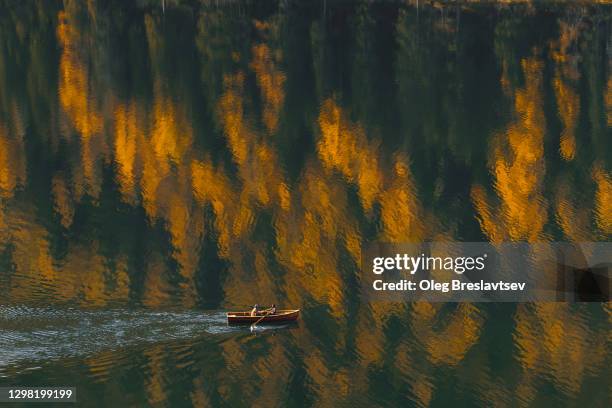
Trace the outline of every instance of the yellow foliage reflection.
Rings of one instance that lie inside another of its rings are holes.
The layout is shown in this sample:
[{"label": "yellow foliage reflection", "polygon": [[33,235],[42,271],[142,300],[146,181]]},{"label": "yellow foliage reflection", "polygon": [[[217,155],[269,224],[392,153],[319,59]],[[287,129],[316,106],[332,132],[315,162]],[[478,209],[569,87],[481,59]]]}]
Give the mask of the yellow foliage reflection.
[{"label": "yellow foliage reflection", "polygon": [[[393,172],[389,178],[390,180],[389,185],[381,195],[381,217],[384,224],[384,229],[382,235],[383,242],[394,242],[398,243],[413,242],[420,242],[424,240],[427,232],[425,227],[426,215],[422,209],[418,201],[418,196],[414,182],[413,182],[407,159],[399,154],[395,159]],[[430,228],[435,223],[433,219],[429,217]]]},{"label": "yellow foliage reflection", "polygon": [[318,151],[322,161],[326,168],[335,169],[345,176],[348,180],[357,184],[363,206],[369,211],[381,190],[382,178],[378,162],[378,147],[376,143],[369,142],[361,125],[352,123],[347,119],[333,99],[328,99],[321,104],[319,119],[319,125],[321,132],[321,139],[318,144]]},{"label": "yellow foliage reflection", "polygon": [[16,188],[24,184],[26,180],[26,172],[25,153],[23,143],[23,135],[15,132],[11,135],[7,127],[0,121],[0,199],[6,199],[10,198],[14,195]]},{"label": "yellow foliage reflection", "polygon": [[114,113],[115,131],[114,155],[117,166],[117,179],[123,198],[127,203],[136,204],[136,185],[137,167],[141,159],[137,147],[143,145],[144,132],[141,122],[137,104],[133,103],[128,106],[119,103]]},{"label": "yellow foliage reflection", "polygon": [[564,129],[561,135],[560,148],[561,156],[566,160],[572,160],[575,155],[576,147],[575,130],[580,108],[580,102],[578,98],[578,94],[561,78],[556,78],[553,85],[559,108],[559,114],[563,122]]},{"label": "yellow foliage reflection", "polygon": [[[59,101],[72,127],[78,134],[81,139],[81,154],[83,182],[77,193],[86,192],[95,197],[99,196],[101,179],[100,170],[97,163],[99,159],[107,150],[101,135],[103,128],[103,118],[100,112],[99,105],[92,90],[93,86],[90,82],[89,62],[84,54],[89,47],[85,37],[74,24],[75,16],[70,14],[70,11],[63,11],[58,14],[57,36],[62,49],[59,67]],[[78,13],[78,8],[70,8],[74,13]]]},{"label": "yellow foliage reflection", "polygon": [[583,313],[578,313],[572,309],[574,305],[555,303],[538,303],[527,305],[520,305],[516,317],[516,329],[514,338],[519,350],[518,358],[527,374],[535,372],[541,375],[549,375],[553,377],[556,385],[572,396],[581,389],[582,383],[589,373],[598,371],[605,360],[606,350],[606,333],[599,333],[594,329],[588,327]]},{"label": "yellow foliage reflection", "polygon": [[83,41],[80,33],[71,20],[71,16],[64,12],[60,12],[58,16],[59,23],[57,29],[57,36],[62,48],[59,70],[60,74],[59,92],[60,102],[75,128],[85,140],[102,130],[103,120],[98,110],[96,101],[91,90],[87,61],[83,61],[82,50],[86,45]]},{"label": "yellow foliage reflection", "polygon": [[560,20],[559,25],[560,37],[557,41],[553,41],[551,45],[552,51],[551,50],[552,58],[556,63],[555,77],[553,81],[553,87],[555,91],[559,115],[562,121],[564,128],[561,135],[560,146],[561,157],[566,160],[571,160],[575,157],[576,143],[575,131],[580,110],[580,101],[577,93],[572,84],[580,78],[577,68],[579,56],[575,55],[574,51],[580,30],[580,24],[572,24]]},{"label": "yellow foliage reflection", "polygon": [[603,233],[608,235],[612,233],[612,178],[609,172],[607,172],[601,164],[596,164],[593,171],[593,178],[596,184],[595,201],[595,219],[598,226]]},{"label": "yellow foliage reflection", "polygon": [[485,190],[480,185],[472,188],[472,197],[477,210],[482,228],[492,242],[501,242],[505,240],[525,240],[533,242],[543,239],[543,228],[547,218],[547,203],[542,194],[543,182],[545,170],[543,141],[545,129],[542,95],[542,62],[534,57],[521,62],[525,78],[525,87],[516,91],[514,95],[514,103],[516,114],[516,121],[509,125],[504,134],[497,136],[491,151],[491,170],[495,179],[495,189],[500,202],[497,210],[489,203]]},{"label": "yellow foliage reflection", "polygon": [[284,91],[283,89],[286,78],[285,74],[277,68],[278,61],[281,59],[280,51],[272,51],[267,44],[259,44],[252,47],[253,60],[250,67],[255,71],[258,84],[261,91],[262,99],[264,104],[263,113],[263,121],[268,131],[272,133],[276,131],[278,124],[279,115],[284,102]]}]

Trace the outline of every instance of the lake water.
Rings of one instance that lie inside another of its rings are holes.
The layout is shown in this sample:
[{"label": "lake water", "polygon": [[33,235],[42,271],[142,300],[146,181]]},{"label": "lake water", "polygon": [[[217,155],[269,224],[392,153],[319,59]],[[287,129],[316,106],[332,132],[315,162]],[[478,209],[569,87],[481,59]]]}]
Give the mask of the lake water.
[{"label": "lake water", "polygon": [[[81,406],[364,406],[611,406],[612,303],[450,304],[367,302],[360,297],[360,251],[367,242],[478,241],[609,241],[612,228],[612,6],[590,2],[514,2],[510,4],[338,1],[78,1],[4,2],[0,16],[0,385],[75,386]],[[250,329],[226,326],[225,310],[244,310],[256,302],[303,309],[299,324]]]}]

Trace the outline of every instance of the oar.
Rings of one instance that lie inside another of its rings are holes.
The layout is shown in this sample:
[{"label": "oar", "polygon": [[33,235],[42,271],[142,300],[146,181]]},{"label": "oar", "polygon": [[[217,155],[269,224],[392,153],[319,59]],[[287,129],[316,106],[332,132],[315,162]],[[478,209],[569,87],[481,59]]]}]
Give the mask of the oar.
[{"label": "oar", "polygon": [[262,321],[266,317],[272,312],[270,311],[269,311],[257,321],[250,326],[250,330],[253,331],[256,325]]}]

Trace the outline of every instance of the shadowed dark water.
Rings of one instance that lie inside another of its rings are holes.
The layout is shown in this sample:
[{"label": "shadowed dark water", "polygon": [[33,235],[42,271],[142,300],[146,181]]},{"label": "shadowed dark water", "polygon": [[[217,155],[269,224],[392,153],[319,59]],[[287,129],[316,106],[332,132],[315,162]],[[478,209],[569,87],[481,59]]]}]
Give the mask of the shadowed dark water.
[{"label": "shadowed dark water", "polygon": [[[0,385],[73,385],[83,406],[611,406],[611,303],[470,304],[368,303],[359,298],[361,246],[366,242],[481,241],[609,241],[612,228],[611,128],[612,124],[612,8],[602,2],[431,3],[423,2],[291,1],[226,2],[190,1],[65,1],[0,3]],[[226,326],[225,311],[244,310],[256,302],[303,309],[299,324],[257,329]]]}]

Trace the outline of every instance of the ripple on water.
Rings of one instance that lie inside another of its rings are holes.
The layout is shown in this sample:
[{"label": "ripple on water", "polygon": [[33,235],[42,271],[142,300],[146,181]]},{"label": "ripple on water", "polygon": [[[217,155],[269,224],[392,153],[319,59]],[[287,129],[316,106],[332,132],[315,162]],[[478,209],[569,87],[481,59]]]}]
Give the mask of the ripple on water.
[{"label": "ripple on water", "polygon": [[62,309],[46,307],[12,306],[0,306],[0,375],[6,367],[69,357],[84,357],[138,345],[193,338],[205,335],[219,335],[232,333],[241,330],[236,328],[227,326],[224,313],[213,311],[155,311],[119,309],[111,310],[84,310],[68,308]]}]

